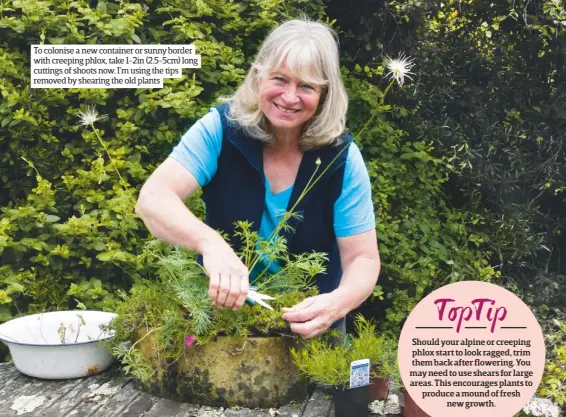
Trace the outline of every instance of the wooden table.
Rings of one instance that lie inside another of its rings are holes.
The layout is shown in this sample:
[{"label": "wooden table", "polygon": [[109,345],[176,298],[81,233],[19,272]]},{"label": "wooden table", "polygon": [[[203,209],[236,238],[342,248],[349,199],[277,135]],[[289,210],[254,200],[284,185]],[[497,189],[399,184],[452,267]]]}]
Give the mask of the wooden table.
[{"label": "wooden table", "polygon": [[278,417],[334,417],[332,400],[322,392],[316,390],[306,402],[295,406],[287,405],[278,409],[264,410],[257,409],[231,408],[226,409],[182,403],[153,396],[137,389],[131,378],[123,377],[118,369],[114,368],[109,371],[91,377],[69,380],[46,380],[31,378],[19,373],[11,363],[0,363],[0,417],[17,416],[32,417]]}]

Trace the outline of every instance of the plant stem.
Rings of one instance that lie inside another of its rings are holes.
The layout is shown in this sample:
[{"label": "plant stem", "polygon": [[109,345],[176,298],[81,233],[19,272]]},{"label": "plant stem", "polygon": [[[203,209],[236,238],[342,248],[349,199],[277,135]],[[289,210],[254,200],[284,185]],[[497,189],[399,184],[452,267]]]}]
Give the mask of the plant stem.
[{"label": "plant stem", "polygon": [[[286,212],[282,221],[277,224],[276,228],[272,232],[267,239],[268,243],[271,244],[272,239],[279,234],[280,231],[291,217],[294,211],[300,202],[304,197],[306,195],[306,191],[318,170],[319,166],[317,165],[307,184],[295,203],[291,208],[291,209]],[[255,254],[255,260],[253,257],[253,263],[248,267],[248,271],[252,271],[261,258],[261,255]],[[315,184],[320,178],[320,177],[315,180]],[[322,173],[324,174],[326,170]],[[334,160],[330,163],[334,162]]]},{"label": "plant stem", "polygon": [[128,351],[128,353],[131,353],[136,345],[143,340],[152,333],[163,328],[165,326],[158,326],[160,327],[153,328],[147,331],[147,333],[139,339],[133,344],[132,345]]},{"label": "plant stem", "polygon": [[[133,199],[133,197],[129,191],[129,187],[126,187],[126,183],[115,164],[114,159],[112,158],[106,145],[98,133],[92,122],[90,126],[93,130],[97,139],[105,151],[108,157],[122,184],[132,199]],[[134,201],[135,203],[135,198]]]},{"label": "plant stem", "polygon": [[77,342],[80,332],[81,324],[82,324],[80,320],[79,320],[77,333],[74,343],[78,343]]},{"label": "plant stem", "polygon": [[[364,132],[374,118],[378,113],[376,110],[368,120],[360,132],[358,132],[355,136],[356,139]],[[382,106],[384,101],[384,99],[388,91],[394,83],[395,79],[392,79],[384,91],[384,92],[380,100],[379,105]]]}]

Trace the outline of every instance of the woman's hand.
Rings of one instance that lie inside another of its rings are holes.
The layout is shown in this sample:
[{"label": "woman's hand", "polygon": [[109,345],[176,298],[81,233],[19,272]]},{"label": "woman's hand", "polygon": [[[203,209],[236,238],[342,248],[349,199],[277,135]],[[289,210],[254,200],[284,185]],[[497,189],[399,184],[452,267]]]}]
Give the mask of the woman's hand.
[{"label": "woman's hand", "polygon": [[341,318],[339,311],[340,302],[333,293],[328,293],[310,297],[291,308],[283,308],[284,313],[282,318],[290,323],[291,330],[306,339],[315,337],[324,332],[337,320]]},{"label": "woman's hand", "polygon": [[143,187],[136,208],[136,212],[154,236],[172,245],[180,245],[203,255],[203,266],[210,278],[209,295],[217,308],[228,308],[237,309],[241,307],[245,301],[248,291],[249,284],[248,271],[232,249],[215,230],[206,225],[189,211],[183,202],[186,198],[199,188],[199,184],[195,177],[175,159],[169,158],[155,170]]},{"label": "woman's hand", "polygon": [[246,299],[249,289],[249,276],[247,268],[238,257],[230,246],[219,236],[212,244],[207,245],[206,249],[202,251],[203,261],[203,266],[210,278],[209,291],[209,296],[217,308],[231,308],[235,311],[243,305]]}]

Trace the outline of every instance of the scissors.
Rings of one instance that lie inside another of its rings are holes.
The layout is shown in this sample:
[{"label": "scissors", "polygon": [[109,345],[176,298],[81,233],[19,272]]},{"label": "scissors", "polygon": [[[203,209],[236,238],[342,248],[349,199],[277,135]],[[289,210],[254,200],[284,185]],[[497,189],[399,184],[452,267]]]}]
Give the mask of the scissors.
[{"label": "scissors", "polygon": [[252,305],[256,303],[256,302],[260,305],[270,310],[274,310],[273,309],[270,305],[263,301],[264,300],[275,300],[275,298],[271,296],[256,292],[257,287],[251,286],[248,292],[248,295],[246,299],[247,302]]}]

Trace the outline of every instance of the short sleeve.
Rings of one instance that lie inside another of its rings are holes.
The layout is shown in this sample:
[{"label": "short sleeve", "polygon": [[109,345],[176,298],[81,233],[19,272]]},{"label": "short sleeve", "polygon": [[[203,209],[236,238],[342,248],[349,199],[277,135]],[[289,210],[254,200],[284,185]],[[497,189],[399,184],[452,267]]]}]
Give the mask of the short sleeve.
[{"label": "short sleeve", "polygon": [[371,194],[371,188],[369,176],[359,149],[355,143],[352,143],[349,148],[345,168],[342,192],[334,204],[334,229],[337,237],[345,237],[361,233],[375,228],[375,218]]},{"label": "short sleeve", "polygon": [[173,150],[169,156],[183,165],[196,179],[201,187],[209,183],[212,178],[215,174],[217,169],[217,162],[222,146],[222,126],[220,116],[217,109],[213,108],[207,114],[196,122],[182,137],[179,143]]}]

